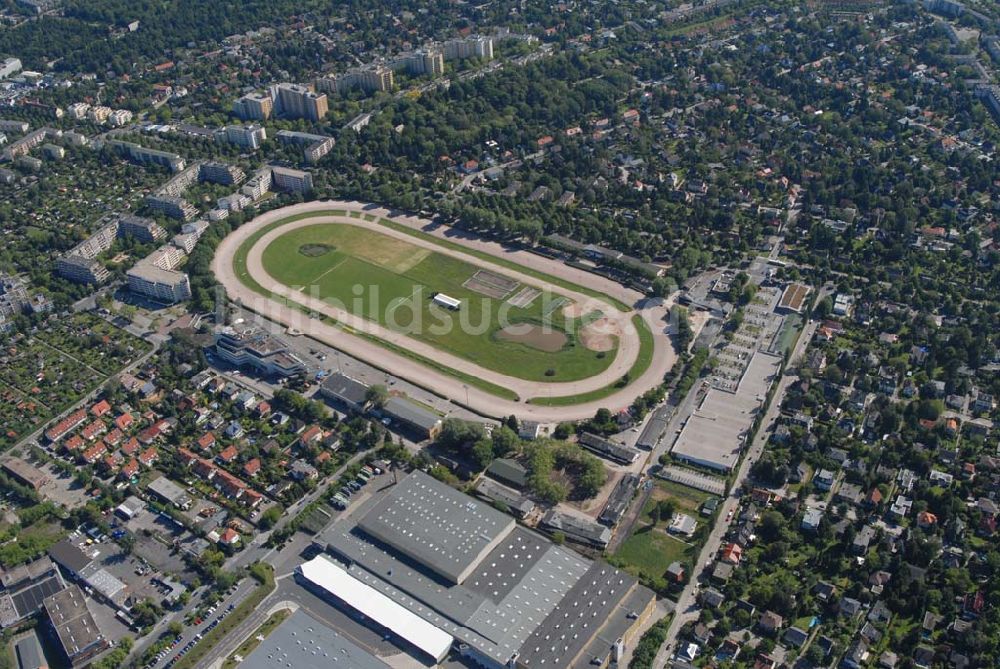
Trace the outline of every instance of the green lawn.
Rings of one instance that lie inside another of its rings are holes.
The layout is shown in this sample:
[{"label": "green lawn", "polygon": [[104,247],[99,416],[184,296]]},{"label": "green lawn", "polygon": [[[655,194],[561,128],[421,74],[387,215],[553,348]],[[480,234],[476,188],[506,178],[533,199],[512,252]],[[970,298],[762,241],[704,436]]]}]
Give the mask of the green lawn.
[{"label": "green lawn", "polygon": [[373,220],[386,227],[403,232],[417,238],[427,238],[444,247],[456,250],[482,259],[497,265],[504,266],[549,283],[583,293],[609,303],[622,312],[628,312],[632,307],[602,292],[564,280],[519,264],[513,261],[471,248],[452,241],[431,236],[401,224],[385,219],[370,218],[365,220]]},{"label": "green lawn", "polygon": [[[587,349],[579,343],[578,330],[586,320],[565,318],[557,308],[549,317],[552,327],[566,336],[561,350],[547,353],[527,344],[501,340],[497,338],[502,315],[508,322],[542,324],[546,302],[559,296],[542,295],[526,308],[513,307],[504,300],[489,298],[462,285],[475,274],[478,268],[466,262],[374,231],[349,225],[321,224],[303,227],[278,237],[264,249],[262,260],[266,272],[289,287],[308,286],[307,291],[347,311],[399,331],[489,369],[525,379],[543,381],[570,381],[591,377],[610,366],[616,351],[601,354]],[[450,312],[433,303],[431,297],[438,291],[462,301],[459,311]]]},{"label": "green lawn", "polygon": [[[640,339],[640,350],[636,361],[630,369],[628,374],[631,381],[640,377],[649,367],[652,362],[654,345],[653,336],[647,324],[638,314],[631,318]],[[538,397],[530,399],[528,403],[546,406],[568,406],[603,399],[613,394],[623,387],[617,382],[590,392],[567,396],[547,397]]]},{"label": "green lawn", "polygon": [[665,532],[671,519],[664,519],[658,522],[655,527],[651,526],[651,514],[653,507],[661,501],[669,499],[674,502],[676,512],[689,514],[701,524],[701,518],[697,509],[712,495],[671,482],[657,480],[630,537],[623,542],[614,556],[616,564],[622,564],[631,574],[649,579],[660,579],[669,565],[675,561],[691,564],[696,557],[697,546],[693,546]]},{"label": "green lawn", "polygon": [[804,322],[802,316],[795,314],[788,316],[783,324],[778,336],[778,343],[776,347],[779,350],[786,353],[792,350],[797,339],[800,330]]},{"label": "green lawn", "polygon": [[662,528],[648,529],[648,525],[641,525],[636,533],[627,539],[619,548],[614,556],[626,564],[626,569],[631,573],[651,579],[660,579],[673,561],[690,562],[692,557],[692,547],[668,535]]},{"label": "green lawn", "polygon": [[678,512],[687,513],[697,520],[701,517],[699,510],[703,504],[714,496],[708,493],[685,486],[675,482],[656,479],[652,493],[643,510],[642,521],[648,523],[650,519],[650,512],[654,505],[660,501],[669,499],[673,501]]}]

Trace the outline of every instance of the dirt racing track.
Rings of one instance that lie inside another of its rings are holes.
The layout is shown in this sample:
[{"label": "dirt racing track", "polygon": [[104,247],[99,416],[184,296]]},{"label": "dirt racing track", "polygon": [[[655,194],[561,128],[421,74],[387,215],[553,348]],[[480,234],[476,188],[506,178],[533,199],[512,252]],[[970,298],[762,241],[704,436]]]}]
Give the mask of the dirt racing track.
[{"label": "dirt racing track", "polygon": [[[512,250],[427,221],[358,202],[324,201],[295,205],[268,212],[237,229],[220,243],[211,268],[230,297],[261,316],[294,329],[357,358],[487,416],[498,417],[513,414],[523,419],[547,423],[588,418],[600,407],[619,409],[628,406],[636,396],[658,385],[676,360],[667,332],[671,300],[646,300],[641,294],[612,281],[526,251]],[[610,328],[620,334],[615,358],[603,372],[581,380],[561,382],[532,381],[503,374],[331,305],[305,290],[297,290],[274,279],[263,269],[262,251],[276,238],[296,228],[327,223],[360,226],[457,259],[536,288],[551,290],[572,300],[576,309],[600,309]],[[623,388],[599,400],[559,407],[528,403],[531,398],[556,398],[593,392],[612,385],[628,373],[640,355],[641,341],[631,320],[638,312],[653,333],[653,357],[649,368]],[[536,277],[455,248],[436,243],[436,237],[558,279],[602,293],[625,304],[638,305],[637,310],[625,312],[584,293],[548,283]],[[395,351],[391,347],[401,348],[453,370],[515,392],[519,400],[504,399]],[[250,247],[246,260],[246,276],[239,276],[233,262],[238,249],[264,227],[283,219],[315,212],[315,216],[289,222],[266,232]],[[419,236],[374,222],[333,212],[359,212],[422,232]],[[294,302],[325,318],[315,318],[273,296]],[[243,282],[250,277],[272,296],[265,296]],[[391,344],[388,349],[375,339]]]}]

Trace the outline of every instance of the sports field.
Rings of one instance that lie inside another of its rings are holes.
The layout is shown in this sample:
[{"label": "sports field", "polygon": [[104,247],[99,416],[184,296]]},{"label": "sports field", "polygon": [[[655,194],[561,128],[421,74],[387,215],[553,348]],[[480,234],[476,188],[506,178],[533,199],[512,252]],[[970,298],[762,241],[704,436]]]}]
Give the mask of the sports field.
[{"label": "sports field", "polygon": [[[597,311],[570,318],[562,312],[567,300],[533,285],[524,284],[496,272],[485,272],[471,263],[367,228],[347,224],[325,223],[295,228],[274,239],[262,250],[263,269],[276,280],[311,297],[330,301],[348,312],[409,335],[490,370],[528,380],[560,382],[584,379],[605,371],[617,355],[618,340],[613,338],[610,350],[589,350],[581,341],[580,330],[600,316]],[[438,292],[460,301],[457,311],[436,304],[433,298]],[[523,326],[515,333],[503,329],[503,323]],[[551,330],[543,332],[538,326],[547,321]]]}]

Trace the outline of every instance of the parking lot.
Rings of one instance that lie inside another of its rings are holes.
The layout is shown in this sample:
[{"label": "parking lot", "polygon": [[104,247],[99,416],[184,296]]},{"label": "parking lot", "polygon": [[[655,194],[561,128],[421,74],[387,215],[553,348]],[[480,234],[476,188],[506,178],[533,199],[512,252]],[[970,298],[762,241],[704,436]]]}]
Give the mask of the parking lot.
[{"label": "parking lot", "polygon": [[44,498],[67,509],[72,509],[83,505],[87,499],[87,490],[71,475],[63,475],[52,463],[40,464],[39,469],[49,477],[50,482],[44,485],[40,492]]},{"label": "parking lot", "polygon": [[140,601],[147,598],[159,602],[163,597],[163,593],[149,580],[156,574],[143,564],[142,560],[134,555],[129,555],[120,550],[115,544],[106,543],[106,552],[102,555],[97,560],[104,569],[127,585],[131,599]]},{"label": "parking lot", "polygon": [[256,586],[254,579],[245,579],[242,583],[234,587],[230,594],[217,604],[208,609],[206,617],[193,625],[186,626],[181,635],[175,638],[170,646],[159,653],[147,667],[160,667],[168,669],[187,654],[207,633],[211,631],[232,612],[235,608]]},{"label": "parking lot", "polygon": [[174,521],[150,510],[144,509],[122,525],[135,536],[134,553],[146,561],[156,570],[165,574],[174,574],[184,579],[192,578],[193,574],[189,572],[183,559],[173,548],[174,542],[183,539],[188,532]]}]

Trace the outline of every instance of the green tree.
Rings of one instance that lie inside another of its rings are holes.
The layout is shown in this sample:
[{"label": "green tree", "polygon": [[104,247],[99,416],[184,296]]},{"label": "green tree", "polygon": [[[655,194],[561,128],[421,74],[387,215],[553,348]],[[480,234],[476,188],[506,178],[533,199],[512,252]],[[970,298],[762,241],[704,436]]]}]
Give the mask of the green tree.
[{"label": "green tree", "polygon": [[375,408],[380,408],[384,407],[389,397],[387,387],[381,384],[376,384],[369,387],[365,396],[366,401]]},{"label": "green tree", "polygon": [[270,507],[262,514],[258,522],[259,529],[266,530],[272,528],[282,516],[282,507],[275,505]]}]

